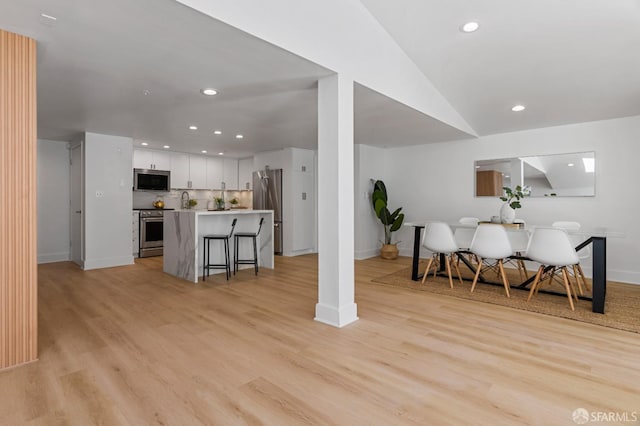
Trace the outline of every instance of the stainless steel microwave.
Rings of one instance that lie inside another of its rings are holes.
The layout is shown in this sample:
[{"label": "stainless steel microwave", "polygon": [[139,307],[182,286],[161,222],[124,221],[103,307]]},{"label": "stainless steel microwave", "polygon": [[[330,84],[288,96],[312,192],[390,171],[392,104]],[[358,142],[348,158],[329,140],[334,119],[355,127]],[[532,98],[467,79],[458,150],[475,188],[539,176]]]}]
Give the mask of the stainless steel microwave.
[{"label": "stainless steel microwave", "polygon": [[170,171],[150,169],[134,169],[133,184],[134,182],[133,191],[162,191],[166,192],[170,191],[171,186],[170,183]]}]

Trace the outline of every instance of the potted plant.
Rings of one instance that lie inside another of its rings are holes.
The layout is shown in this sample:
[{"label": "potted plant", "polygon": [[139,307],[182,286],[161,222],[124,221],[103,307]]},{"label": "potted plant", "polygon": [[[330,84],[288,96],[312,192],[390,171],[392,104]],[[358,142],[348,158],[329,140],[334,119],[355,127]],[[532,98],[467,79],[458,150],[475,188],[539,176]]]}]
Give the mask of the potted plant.
[{"label": "potted plant", "polygon": [[232,209],[238,207],[239,202],[238,198],[234,197],[229,201]]},{"label": "potted plant", "polygon": [[387,206],[388,198],[385,183],[381,180],[376,180],[374,184],[374,189],[372,193],[372,204],[376,215],[382,223],[384,230],[384,242],[381,251],[381,257],[387,259],[396,259],[398,255],[397,243],[391,243],[391,239],[392,233],[398,230],[402,225],[404,218],[404,214],[400,213],[402,208],[397,209],[391,213]]},{"label": "potted plant", "polygon": [[528,186],[517,185],[514,191],[509,187],[502,187],[506,195],[499,197],[504,203],[500,211],[500,218],[502,223],[513,223],[515,218],[515,210],[522,207],[520,200],[530,195],[532,189]]},{"label": "potted plant", "polygon": [[224,198],[220,197],[214,197],[214,201],[216,206],[216,210],[224,210],[225,207],[224,202]]}]

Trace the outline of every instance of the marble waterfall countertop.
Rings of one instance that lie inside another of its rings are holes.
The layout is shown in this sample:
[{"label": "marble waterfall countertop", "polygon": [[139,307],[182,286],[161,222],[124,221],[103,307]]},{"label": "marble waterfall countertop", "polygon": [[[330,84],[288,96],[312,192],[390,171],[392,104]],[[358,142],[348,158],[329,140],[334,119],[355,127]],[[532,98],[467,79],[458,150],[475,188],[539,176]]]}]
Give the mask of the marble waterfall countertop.
[{"label": "marble waterfall countertop", "polygon": [[[273,210],[263,210],[237,209],[219,211],[214,211],[185,209],[185,210],[164,211],[164,241],[163,268],[164,272],[195,283],[202,274],[202,252],[203,236],[209,234],[228,234],[231,228],[232,219],[237,218],[235,232],[257,232],[260,218],[264,217],[265,221],[258,237],[258,262],[260,267],[274,268],[273,224]],[[224,263],[224,251],[222,242],[210,242],[210,263]],[[251,258],[253,254],[252,244],[248,241],[243,241],[239,249],[239,257],[243,259]],[[233,262],[234,242],[232,237],[230,243],[231,262]],[[224,269],[210,271],[213,273],[224,273]],[[253,266],[240,265],[245,268]]]}]

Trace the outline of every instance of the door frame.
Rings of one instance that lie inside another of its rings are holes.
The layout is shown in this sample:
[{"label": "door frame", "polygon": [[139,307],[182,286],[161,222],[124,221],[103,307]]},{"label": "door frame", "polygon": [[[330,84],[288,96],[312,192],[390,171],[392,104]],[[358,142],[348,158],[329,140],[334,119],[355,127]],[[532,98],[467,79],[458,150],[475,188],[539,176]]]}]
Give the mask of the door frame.
[{"label": "door frame", "polygon": [[[69,214],[69,254],[70,260],[77,264],[84,269],[85,252],[84,254],[84,227],[85,223],[84,186],[84,145],[82,140],[68,144],[69,152],[69,165],[70,169],[69,190],[69,203],[70,207]],[[73,236],[74,234],[74,216],[77,215],[74,204],[74,197],[79,197],[80,211],[80,231],[79,252],[77,258],[74,254]],[[79,185],[74,189],[74,167],[79,167],[80,179]],[[73,164],[73,154],[75,149],[79,149],[79,164]],[[80,192],[77,194],[73,193],[76,189]]]}]

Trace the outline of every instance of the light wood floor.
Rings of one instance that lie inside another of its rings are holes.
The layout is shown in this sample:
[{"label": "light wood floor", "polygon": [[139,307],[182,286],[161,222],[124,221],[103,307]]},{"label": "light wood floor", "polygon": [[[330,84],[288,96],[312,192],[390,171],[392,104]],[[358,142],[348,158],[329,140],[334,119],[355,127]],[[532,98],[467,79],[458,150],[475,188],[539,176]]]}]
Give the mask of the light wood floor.
[{"label": "light wood floor", "polygon": [[0,424],[211,425],[259,424],[278,425],[318,424],[349,425],[541,424],[546,425],[574,424],[570,415],[579,406],[591,411],[640,412],[640,335],[477,302],[369,284],[369,280],[407,266],[410,259],[391,261],[375,259],[356,262],[356,297],[360,320],[340,330],[313,321],[317,290],[316,255],[291,258],[276,257],[276,270],[261,270],[258,278],[244,270],[229,284],[218,276],[198,286],[162,274],[160,258],[143,259],[132,266],[85,272],[70,263],[42,265],[39,269],[39,362],[0,373]]}]

